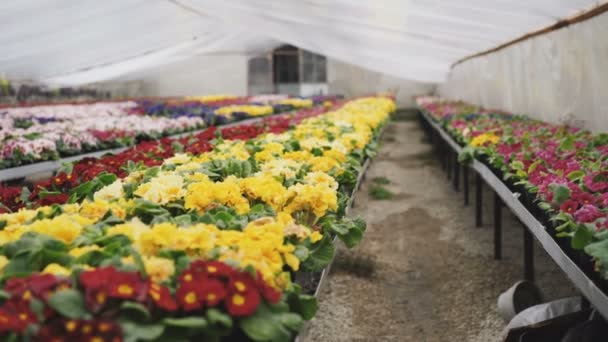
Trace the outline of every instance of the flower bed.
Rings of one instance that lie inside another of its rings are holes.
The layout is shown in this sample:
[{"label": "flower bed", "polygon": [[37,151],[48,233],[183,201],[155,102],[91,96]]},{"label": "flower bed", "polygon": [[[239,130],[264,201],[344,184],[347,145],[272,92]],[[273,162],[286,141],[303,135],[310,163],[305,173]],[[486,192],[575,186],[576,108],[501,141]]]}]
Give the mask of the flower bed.
[{"label": "flower bed", "polygon": [[278,104],[274,106],[266,105],[248,104],[248,98],[218,96],[186,101],[182,100],[107,102],[79,105],[62,105],[8,108],[1,110],[0,129],[1,152],[0,169],[22,165],[95,151],[132,145],[137,142],[156,139],[166,136],[253,117],[274,114],[301,107],[311,107],[313,100],[292,99],[297,105]]},{"label": "flower bed", "polygon": [[143,142],[120,153],[99,158],[85,158],[68,165],[57,173],[54,177],[26,186],[0,186],[0,195],[1,201],[0,212],[15,211],[24,208],[35,208],[42,205],[63,204],[74,194],[94,189],[93,185],[102,186],[108,174],[115,175],[120,178],[125,177],[130,169],[139,164],[147,166],[154,166],[162,164],[163,160],[181,152],[198,154],[209,151],[217,134],[221,134],[221,138],[228,139],[248,140],[264,132],[280,133],[289,128],[290,125],[298,122],[304,118],[321,114],[326,109],[320,108],[297,111],[292,114],[264,119],[261,124],[245,125],[244,124],[218,130],[214,126],[194,135],[175,139],[165,138],[153,141]]},{"label": "flower bed", "polygon": [[590,132],[571,127],[546,123],[523,116],[496,111],[485,110],[461,103],[441,101],[437,99],[421,98],[419,102],[455,139],[465,146],[459,160],[465,162],[477,157],[491,166],[510,185],[524,195],[521,200],[540,216],[540,220],[548,220],[555,236],[569,238],[571,248],[584,252],[595,261],[595,269],[604,280],[608,278],[608,135],[603,133],[595,135]]},{"label": "flower bed", "polygon": [[72,204],[48,206],[1,215],[0,246],[3,289],[0,293],[0,333],[9,337],[34,337],[40,340],[59,338],[77,340],[238,340],[287,341],[316,310],[315,298],[305,294],[292,281],[297,270],[320,271],[332,260],[334,252],[330,237],[337,235],[350,248],[360,241],[365,225],[362,220],[344,218],[345,207],[363,160],[374,155],[374,138],[394,108],[394,102],[384,98],[366,98],[352,101],[332,112],[308,119],[281,133],[269,133],[247,140],[228,140],[218,137],[209,151],[177,154],[156,166],[132,165],[124,179],[109,174],[100,189],[83,192]]}]

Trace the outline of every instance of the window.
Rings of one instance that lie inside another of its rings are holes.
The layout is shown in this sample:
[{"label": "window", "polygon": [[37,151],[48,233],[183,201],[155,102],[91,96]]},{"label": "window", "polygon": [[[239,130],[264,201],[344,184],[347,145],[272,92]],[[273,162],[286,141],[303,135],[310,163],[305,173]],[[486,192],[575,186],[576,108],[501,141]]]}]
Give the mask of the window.
[{"label": "window", "polygon": [[302,82],[307,83],[324,83],[327,81],[326,70],[326,57],[321,55],[316,54],[303,50],[302,51]]},{"label": "window", "polygon": [[299,50],[292,46],[282,46],[274,51],[273,57],[274,84],[284,83],[299,83],[300,79],[299,70]]}]

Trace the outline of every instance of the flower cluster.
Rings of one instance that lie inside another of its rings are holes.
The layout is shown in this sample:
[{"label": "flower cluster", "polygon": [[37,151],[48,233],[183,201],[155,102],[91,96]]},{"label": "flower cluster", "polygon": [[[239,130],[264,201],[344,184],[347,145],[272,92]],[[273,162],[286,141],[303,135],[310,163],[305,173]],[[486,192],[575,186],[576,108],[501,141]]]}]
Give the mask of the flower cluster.
[{"label": "flower cluster", "polygon": [[308,108],[319,103],[309,99],[284,99],[270,105],[261,105],[250,101],[248,97],[218,95],[202,97],[179,99],[147,100],[120,102],[100,102],[89,104],[72,104],[7,108],[1,110],[2,116],[0,120],[0,139],[3,143],[0,152],[0,168],[5,168],[99,150],[130,145],[138,141],[150,140],[165,136],[194,130],[207,126],[219,125],[250,117],[265,116],[299,108]]},{"label": "flower cluster", "polygon": [[[130,334],[137,335],[126,328],[144,324],[159,324],[154,338],[171,337],[170,317],[204,317],[211,309],[216,315],[232,319],[249,316],[255,313],[261,305],[276,305],[283,300],[282,294],[264,282],[258,274],[239,270],[225,263],[214,261],[192,260],[184,270],[167,283],[161,284],[152,282],[137,272],[121,270],[111,266],[81,271],[76,279],[69,279],[62,275],[36,274],[23,278],[10,278],[2,288],[7,298],[0,306],[0,334],[14,333],[40,340],[55,340],[120,341]],[[109,318],[128,308],[136,309],[146,315],[143,320],[130,316],[119,323]],[[126,309],[124,303],[130,303]]]},{"label": "flower cluster", "polygon": [[572,248],[582,249],[597,260],[603,277],[608,279],[608,261],[603,257],[608,249],[607,229],[608,225],[608,139],[605,133],[595,135],[590,132],[567,126],[547,123],[523,116],[488,110],[461,103],[429,98],[421,98],[418,103],[437,120],[461,143],[470,145],[473,149],[465,148],[466,153],[472,153],[485,156],[491,165],[502,172],[507,180],[516,186],[523,187],[527,193],[556,225],[557,236],[572,238]]},{"label": "flower cluster", "polygon": [[[115,174],[101,173],[91,180],[72,188],[68,204],[45,206],[0,215],[0,273],[11,282],[24,282],[27,289],[33,278],[16,278],[24,274],[57,280],[52,287],[16,293],[22,301],[35,297],[37,301],[29,309],[49,313],[48,317],[37,312],[25,312],[24,322],[8,331],[19,334],[43,333],[47,336],[117,338],[134,339],[141,329],[152,329],[146,340],[203,337],[228,339],[240,330],[252,339],[261,338],[256,328],[274,333],[264,340],[285,340],[306,319],[311,318],[311,298],[301,295],[291,275],[298,270],[319,271],[330,262],[334,252],[330,240],[335,234],[351,247],[361,239],[365,225],[361,220],[344,218],[345,206],[363,161],[374,155],[375,141],[380,128],[394,109],[394,103],[385,97],[357,99],[343,104],[321,115],[322,111],[312,110],[289,116],[287,120],[272,118],[263,121],[264,127],[234,127],[217,136],[204,151],[180,151],[160,152],[153,162],[137,164],[118,162],[124,167]],[[70,187],[74,181],[73,172],[59,175],[52,180],[56,185]],[[101,335],[101,323],[120,324],[104,326],[109,335]],[[3,305],[12,305],[13,292],[6,290],[11,296]],[[40,324],[41,329],[26,329]],[[136,314],[122,315],[123,310]]]}]

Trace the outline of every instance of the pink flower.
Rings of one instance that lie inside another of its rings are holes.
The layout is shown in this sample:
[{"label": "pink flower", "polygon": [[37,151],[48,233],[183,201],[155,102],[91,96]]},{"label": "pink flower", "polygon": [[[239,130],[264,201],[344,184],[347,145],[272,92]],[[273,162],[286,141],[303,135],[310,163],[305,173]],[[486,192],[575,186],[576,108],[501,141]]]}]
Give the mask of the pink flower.
[{"label": "pink flower", "polygon": [[597,197],[597,202],[600,206],[605,208],[608,207],[608,193],[603,193]]},{"label": "pink flower", "polygon": [[584,183],[587,188],[591,191],[594,192],[603,192],[604,190],[608,189],[608,182],[600,180],[596,180],[597,177],[606,179],[605,178],[605,174],[603,173],[598,173],[594,174],[591,174],[584,177]]},{"label": "pink flower", "polygon": [[574,217],[577,222],[584,223],[589,223],[593,222],[598,219],[605,216],[597,207],[593,205],[588,204],[583,206],[574,213]]}]

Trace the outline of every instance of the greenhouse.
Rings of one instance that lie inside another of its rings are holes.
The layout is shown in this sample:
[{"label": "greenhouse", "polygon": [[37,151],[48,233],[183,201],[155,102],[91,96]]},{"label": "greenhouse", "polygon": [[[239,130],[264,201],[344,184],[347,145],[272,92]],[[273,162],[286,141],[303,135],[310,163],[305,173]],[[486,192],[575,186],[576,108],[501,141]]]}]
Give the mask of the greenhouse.
[{"label": "greenhouse", "polygon": [[349,341],[608,342],[608,113],[608,2],[587,0],[497,1],[462,0],[378,1],[164,0],[55,1],[25,0],[0,3],[0,341],[205,341],[334,342]]}]

